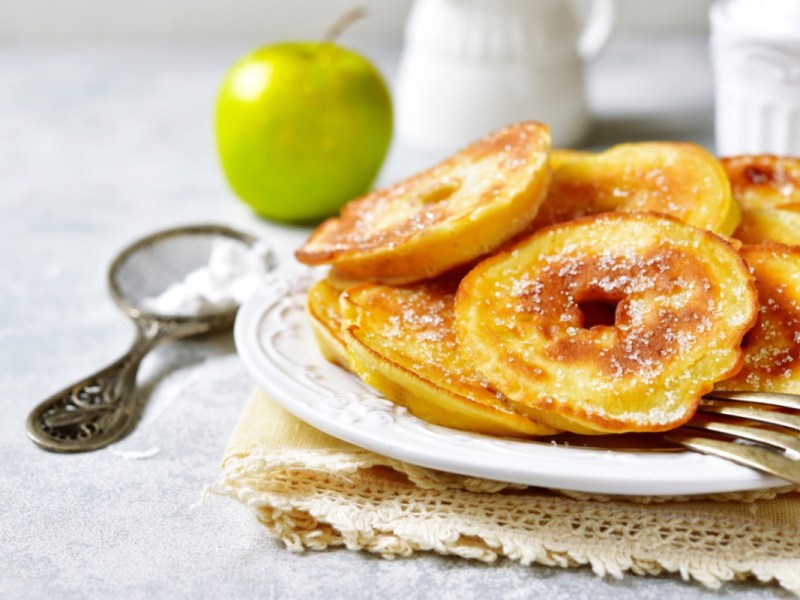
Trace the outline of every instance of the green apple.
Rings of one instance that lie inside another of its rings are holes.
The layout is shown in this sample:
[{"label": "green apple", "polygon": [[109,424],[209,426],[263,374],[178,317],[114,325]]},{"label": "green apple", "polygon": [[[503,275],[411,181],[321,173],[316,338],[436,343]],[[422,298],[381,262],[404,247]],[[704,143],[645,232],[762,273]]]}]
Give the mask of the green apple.
[{"label": "green apple", "polygon": [[259,49],[239,60],[226,75],[217,100],[215,122],[217,145],[224,173],[234,192],[260,216],[277,221],[298,223],[313,222],[335,213],[345,202],[368,191],[386,156],[392,136],[392,107],[390,93],[378,70],[362,55],[328,41],[279,43]]}]

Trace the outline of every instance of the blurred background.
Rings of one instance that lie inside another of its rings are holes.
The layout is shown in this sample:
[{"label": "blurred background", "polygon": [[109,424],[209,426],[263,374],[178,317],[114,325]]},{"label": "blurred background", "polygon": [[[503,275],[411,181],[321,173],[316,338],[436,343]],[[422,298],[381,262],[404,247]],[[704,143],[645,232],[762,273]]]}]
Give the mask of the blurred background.
[{"label": "blurred background", "polygon": [[[0,203],[29,216],[32,223],[50,219],[53,203],[76,207],[85,202],[92,206],[92,218],[118,219],[111,207],[116,201],[143,219],[136,230],[147,231],[155,225],[196,220],[199,205],[210,218],[216,212],[244,222],[252,215],[231,196],[218,165],[212,129],[214,103],[223,75],[239,57],[262,45],[278,40],[319,39],[335,20],[354,6],[364,6],[368,14],[345,31],[338,41],[370,57],[396,92],[398,64],[411,0],[0,0],[0,138],[14,143],[0,144]],[[586,95],[592,125],[579,147],[597,150],[625,141],[672,139],[696,141],[713,151],[713,91],[708,49],[708,11],[713,0],[616,0],[616,18],[608,44],[586,68]],[[377,184],[395,181],[446,155],[409,152],[398,135]],[[586,15],[590,0],[564,0]]]},{"label": "blurred background", "polygon": [[[160,0],[35,0],[3,0],[0,4],[0,38],[87,38],[131,36],[180,37],[217,36],[318,37],[333,20],[355,4],[366,6],[370,16],[353,26],[351,34],[354,39],[399,42],[412,0],[329,0],[322,2],[310,0]],[[707,28],[708,10],[712,0],[619,0],[617,33],[621,34],[643,32],[704,32]],[[577,7],[587,4],[581,0],[574,0]]]}]

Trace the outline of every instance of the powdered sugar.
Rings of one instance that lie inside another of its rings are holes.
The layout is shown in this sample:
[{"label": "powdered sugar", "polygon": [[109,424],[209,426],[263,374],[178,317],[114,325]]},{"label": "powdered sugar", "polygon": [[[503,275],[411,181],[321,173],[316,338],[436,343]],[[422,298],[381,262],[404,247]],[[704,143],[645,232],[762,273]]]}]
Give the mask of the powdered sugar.
[{"label": "powdered sugar", "polygon": [[271,268],[271,254],[267,246],[261,242],[250,247],[235,240],[219,237],[213,240],[208,263],[190,272],[180,281],[170,286],[159,295],[143,299],[141,303],[142,307],[157,314],[172,315],[205,315],[224,311],[238,306],[253,292]]}]

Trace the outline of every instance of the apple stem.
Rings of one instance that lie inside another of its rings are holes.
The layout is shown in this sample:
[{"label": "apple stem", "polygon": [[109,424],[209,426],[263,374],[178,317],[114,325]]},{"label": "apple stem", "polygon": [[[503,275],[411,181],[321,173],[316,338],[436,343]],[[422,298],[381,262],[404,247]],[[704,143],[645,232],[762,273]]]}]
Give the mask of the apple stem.
[{"label": "apple stem", "polygon": [[332,43],[336,41],[343,31],[347,29],[352,23],[362,18],[366,15],[366,9],[362,6],[358,6],[349,10],[337,19],[330,27],[324,35],[322,39],[323,43]]}]

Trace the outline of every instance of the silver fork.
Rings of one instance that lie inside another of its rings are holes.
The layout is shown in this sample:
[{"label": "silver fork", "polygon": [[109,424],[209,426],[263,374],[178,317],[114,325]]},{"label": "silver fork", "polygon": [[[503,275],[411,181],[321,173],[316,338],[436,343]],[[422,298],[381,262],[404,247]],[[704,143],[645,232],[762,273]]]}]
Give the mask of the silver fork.
[{"label": "silver fork", "polygon": [[800,484],[800,395],[766,392],[730,392],[714,391],[703,398],[695,416],[683,426],[667,433],[665,438],[687,448],[711,455],[718,456],[775,475],[793,483]]}]

